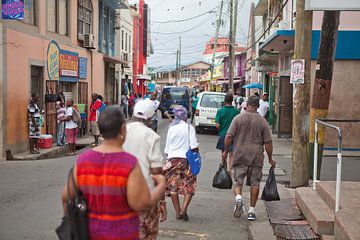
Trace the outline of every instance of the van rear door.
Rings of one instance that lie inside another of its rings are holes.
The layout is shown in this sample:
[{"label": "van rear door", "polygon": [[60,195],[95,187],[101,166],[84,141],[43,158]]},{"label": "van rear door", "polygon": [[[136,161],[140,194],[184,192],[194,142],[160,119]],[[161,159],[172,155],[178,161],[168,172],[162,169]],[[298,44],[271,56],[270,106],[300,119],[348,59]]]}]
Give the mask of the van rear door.
[{"label": "van rear door", "polygon": [[200,122],[208,124],[212,126],[215,126],[215,119],[217,111],[223,106],[225,95],[219,94],[204,93],[199,103],[199,114]]}]

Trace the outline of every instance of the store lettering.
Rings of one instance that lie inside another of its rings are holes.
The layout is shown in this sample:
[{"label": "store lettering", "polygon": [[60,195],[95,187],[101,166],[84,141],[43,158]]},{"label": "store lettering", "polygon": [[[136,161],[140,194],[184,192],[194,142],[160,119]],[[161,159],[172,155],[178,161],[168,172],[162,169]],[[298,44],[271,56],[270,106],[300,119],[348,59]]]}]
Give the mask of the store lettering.
[{"label": "store lettering", "polygon": [[20,14],[24,12],[24,4],[21,2],[14,2],[12,3],[7,3],[2,5],[2,10],[4,14],[9,15],[13,15]]}]

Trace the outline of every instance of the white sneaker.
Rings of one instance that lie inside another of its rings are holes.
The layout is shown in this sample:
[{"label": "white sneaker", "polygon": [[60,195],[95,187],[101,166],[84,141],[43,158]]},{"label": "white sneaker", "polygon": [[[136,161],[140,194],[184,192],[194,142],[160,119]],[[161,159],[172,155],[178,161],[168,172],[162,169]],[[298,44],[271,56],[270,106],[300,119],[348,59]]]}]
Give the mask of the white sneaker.
[{"label": "white sneaker", "polygon": [[240,218],[242,216],[243,212],[243,207],[244,205],[242,200],[237,200],[234,208],[233,214],[235,218]]}]

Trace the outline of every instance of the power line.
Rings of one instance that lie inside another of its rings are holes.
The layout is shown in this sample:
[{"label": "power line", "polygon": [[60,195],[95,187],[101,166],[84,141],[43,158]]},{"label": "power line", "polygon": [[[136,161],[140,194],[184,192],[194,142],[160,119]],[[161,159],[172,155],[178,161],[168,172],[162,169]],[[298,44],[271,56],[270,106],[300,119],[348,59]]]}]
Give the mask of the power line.
[{"label": "power line", "polygon": [[217,6],[212,9],[206,12],[200,14],[193,17],[187,18],[188,19],[174,20],[164,21],[162,22],[158,21],[152,22],[155,24],[161,24],[176,23],[188,21],[195,19],[196,19],[203,16],[208,14],[209,13],[214,13],[214,10],[220,6]]}]

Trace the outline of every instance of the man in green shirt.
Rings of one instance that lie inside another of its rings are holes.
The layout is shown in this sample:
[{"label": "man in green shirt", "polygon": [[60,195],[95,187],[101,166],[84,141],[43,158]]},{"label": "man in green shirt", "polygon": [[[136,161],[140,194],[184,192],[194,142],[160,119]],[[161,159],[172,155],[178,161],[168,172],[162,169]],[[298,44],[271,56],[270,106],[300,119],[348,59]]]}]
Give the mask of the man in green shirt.
[{"label": "man in green shirt", "polygon": [[191,123],[193,123],[193,120],[195,115],[197,104],[199,99],[198,97],[198,93],[196,92],[194,96],[191,98],[192,106],[192,112]]},{"label": "man in green shirt", "polygon": [[[216,118],[215,117],[216,125],[216,126],[219,132],[219,139],[216,147],[217,149],[222,151],[222,153],[225,149],[224,146],[226,134],[231,124],[233,119],[239,114],[240,114],[240,111],[238,110],[232,105],[233,101],[233,94],[229,93],[228,92],[225,96],[225,106],[217,111]],[[233,148],[234,147],[230,146],[229,151],[229,159],[227,159],[227,170],[230,171],[232,167],[233,153]]]}]

